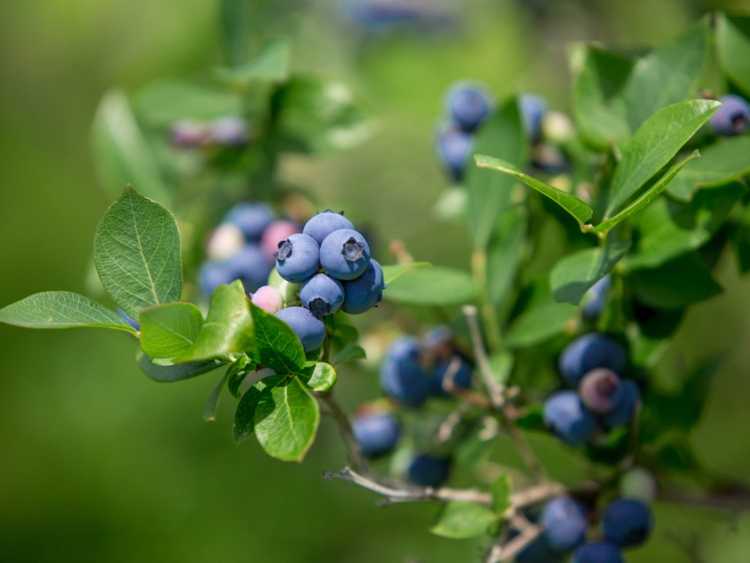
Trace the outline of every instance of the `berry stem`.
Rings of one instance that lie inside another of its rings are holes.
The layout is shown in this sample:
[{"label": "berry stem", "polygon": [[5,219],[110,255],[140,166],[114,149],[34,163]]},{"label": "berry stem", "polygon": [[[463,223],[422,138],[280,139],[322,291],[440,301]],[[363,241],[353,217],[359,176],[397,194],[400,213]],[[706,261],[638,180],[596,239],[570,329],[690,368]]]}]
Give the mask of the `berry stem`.
[{"label": "berry stem", "polygon": [[489,297],[487,282],[487,257],[485,249],[478,249],[473,252],[471,262],[473,277],[478,290],[480,307],[483,320],[483,324],[487,335],[488,345],[491,352],[497,351],[500,347],[501,338],[500,331],[500,326],[496,311]]}]

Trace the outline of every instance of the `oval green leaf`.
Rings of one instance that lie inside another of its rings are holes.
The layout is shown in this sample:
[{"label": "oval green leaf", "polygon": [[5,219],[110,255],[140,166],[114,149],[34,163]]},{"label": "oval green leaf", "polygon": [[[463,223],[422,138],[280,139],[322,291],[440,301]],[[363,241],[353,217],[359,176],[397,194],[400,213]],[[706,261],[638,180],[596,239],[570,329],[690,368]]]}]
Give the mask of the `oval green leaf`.
[{"label": "oval green leaf", "polygon": [[464,304],[473,300],[476,293],[472,278],[467,273],[460,270],[442,267],[433,267],[421,269],[415,269],[405,273],[387,287],[383,297],[389,300],[402,303],[418,305],[431,305],[442,306]]}]

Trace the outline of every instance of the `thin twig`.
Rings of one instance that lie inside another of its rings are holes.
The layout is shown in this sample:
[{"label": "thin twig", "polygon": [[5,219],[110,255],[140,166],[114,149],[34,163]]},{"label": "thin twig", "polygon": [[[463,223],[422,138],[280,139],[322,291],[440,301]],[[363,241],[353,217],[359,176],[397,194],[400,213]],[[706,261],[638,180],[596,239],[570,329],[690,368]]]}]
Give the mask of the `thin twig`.
[{"label": "thin twig", "polygon": [[[429,501],[456,501],[473,502],[486,505],[492,504],[492,495],[487,492],[475,489],[459,489],[443,487],[437,488],[429,487],[399,486],[383,483],[367,475],[360,473],[348,466],[339,471],[328,472],[324,475],[325,479],[338,479],[350,482],[384,497],[384,504]],[[510,495],[511,513],[524,508],[541,502],[564,492],[565,488],[560,483],[546,482],[517,492]]]},{"label": "thin twig", "polygon": [[443,444],[449,441],[452,437],[456,428],[461,422],[465,413],[468,409],[468,405],[465,403],[459,403],[458,407],[445,418],[440,424],[436,433],[436,440],[439,444]]},{"label": "thin twig", "polygon": [[345,445],[349,462],[354,468],[366,470],[367,464],[362,454],[361,450],[353,432],[352,426],[346,414],[335,399],[331,392],[317,395],[319,399],[327,408],[329,413],[335,421]]},{"label": "thin twig", "polygon": [[526,547],[531,543],[536,540],[542,531],[540,527],[530,522],[519,513],[515,513],[511,518],[511,525],[520,533],[508,542],[500,541],[494,544],[488,552],[484,563],[499,563],[511,560]]},{"label": "thin twig", "polygon": [[483,344],[481,332],[478,320],[477,308],[472,305],[467,305],[463,307],[463,312],[466,319],[470,334],[474,353],[485,388],[486,387],[493,405],[496,409],[501,410],[505,403],[504,390],[504,386],[494,378],[490,364]]}]

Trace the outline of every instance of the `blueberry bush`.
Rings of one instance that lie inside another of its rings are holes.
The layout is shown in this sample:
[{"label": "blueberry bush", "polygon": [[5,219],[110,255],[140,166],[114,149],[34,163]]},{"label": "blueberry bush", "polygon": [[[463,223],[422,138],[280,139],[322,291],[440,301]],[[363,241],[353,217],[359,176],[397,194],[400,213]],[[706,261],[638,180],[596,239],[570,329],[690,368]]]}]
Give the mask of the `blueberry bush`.
[{"label": "blueberry bush", "polygon": [[[466,271],[415,261],[403,247],[394,244],[395,263],[380,265],[372,235],[301,187],[284,185],[278,173],[281,156],[345,148],[369,131],[345,86],[291,72],[289,45],[280,39],[253,50],[235,12],[245,3],[225,1],[226,63],[204,83],[157,82],[128,97],[116,90],[104,96],[94,123],[93,146],[102,184],[114,198],[94,236],[92,297],[63,291],[40,292],[0,309],[1,323],[38,329],[100,328],[123,332],[137,343],[137,364],[147,377],[164,383],[221,372],[203,413],[211,421],[223,393],[237,401],[232,434],[239,443],[253,436],[268,455],[283,461],[302,461],[316,438],[321,412],[336,421],[348,456],[346,467],[326,475],[363,487],[390,503],[430,501],[440,505],[431,532],[447,538],[485,538],[484,561],[614,563],[648,540],[655,525],[651,501],[722,504],[737,487],[701,465],[691,451],[689,435],[701,417],[718,360],[676,367],[660,363],[689,307],[723,291],[713,273],[722,254],[732,251],[742,273],[750,269],[750,142],[750,68],[750,18],[716,14],[701,21],[673,42],[634,56],[593,44],[577,44],[570,49],[571,107],[568,113],[551,109],[541,95],[527,93],[498,100],[480,84],[462,81],[448,91],[436,130],[436,159],[446,173],[452,220],[464,221],[473,247]],[[333,396],[338,374],[358,368],[366,355],[358,326],[379,333],[379,328],[355,319],[380,304],[407,326],[378,360],[382,396],[348,411]],[[542,445],[555,441],[586,471],[572,480],[545,464]],[[512,443],[517,460],[493,459],[493,445]],[[442,323],[425,322],[424,310],[436,311]]]}]

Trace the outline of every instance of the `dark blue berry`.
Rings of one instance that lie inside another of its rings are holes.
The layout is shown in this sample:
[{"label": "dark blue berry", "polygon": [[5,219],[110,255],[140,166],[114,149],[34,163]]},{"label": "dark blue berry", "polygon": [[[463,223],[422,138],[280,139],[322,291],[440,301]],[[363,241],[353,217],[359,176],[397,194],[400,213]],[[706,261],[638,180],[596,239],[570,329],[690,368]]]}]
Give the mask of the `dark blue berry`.
[{"label": "dark blue berry", "polygon": [[351,314],[357,314],[365,312],[376,305],[382,300],[383,292],[385,288],[384,278],[382,268],[376,260],[371,259],[368,267],[360,277],[356,279],[343,282],[345,298],[342,306],[342,310]]},{"label": "dark blue berry", "polygon": [[715,133],[722,136],[732,136],[741,134],[745,132],[750,124],[750,106],[744,98],[736,95],[726,95],[719,100],[723,103],[711,117],[710,123]]},{"label": "dark blue berry", "polygon": [[226,265],[232,273],[235,279],[241,279],[247,292],[253,292],[268,282],[268,278],[273,266],[259,246],[254,244],[248,244],[235,254],[225,261]]},{"label": "dark blue berry", "polygon": [[607,542],[592,542],[579,547],[575,552],[573,556],[572,563],[625,563],[621,553],[618,547]]},{"label": "dark blue berry", "polygon": [[307,307],[315,316],[319,318],[335,313],[341,306],[344,301],[344,288],[340,282],[324,274],[321,273],[314,276],[304,284],[300,292],[300,299],[305,307]]},{"label": "dark blue berry", "polygon": [[320,245],[328,235],[337,230],[344,229],[354,229],[353,224],[342,214],[330,210],[326,210],[315,215],[306,222],[303,228],[303,233],[311,237]]},{"label": "dark blue berry", "polygon": [[603,517],[603,529],[606,540],[622,547],[633,547],[644,543],[650,534],[653,526],[653,520],[650,507],[641,501],[633,499],[619,499],[608,505]]},{"label": "dark blue berry", "polygon": [[577,386],[585,374],[596,368],[607,368],[618,374],[623,374],[626,364],[626,354],[621,345],[615,341],[601,334],[591,333],[580,337],[567,346],[560,358],[559,365],[560,373],[571,386]]},{"label": "dark blue berry", "polygon": [[551,396],[544,404],[544,419],[546,423],[562,440],[571,445],[579,445],[590,439],[596,429],[596,423],[594,417],[586,408],[575,391],[560,391]]},{"label": "dark blue berry", "polygon": [[369,458],[376,458],[390,453],[395,447],[401,435],[401,427],[395,416],[389,413],[364,414],[355,418],[352,425],[354,434],[363,455]]},{"label": "dark blue berry", "polygon": [[265,229],[269,226],[274,219],[275,214],[269,205],[259,203],[241,203],[234,206],[226,215],[224,221],[236,226],[241,230],[248,241],[259,242]]},{"label": "dark blue berry", "polygon": [[408,406],[419,407],[425,402],[428,396],[430,385],[430,381],[421,364],[421,351],[419,345],[414,339],[405,337],[394,342],[389,349],[380,370],[380,380],[383,391],[394,399]]},{"label": "dark blue berry", "polygon": [[357,231],[350,229],[339,229],[328,235],[320,245],[320,263],[325,273],[339,280],[352,280],[361,276],[370,264],[370,250],[369,245],[363,236]]},{"label": "dark blue berry", "polygon": [[446,482],[449,476],[452,463],[450,457],[437,456],[429,454],[419,454],[412,459],[407,469],[407,476],[409,481],[417,485],[427,487],[439,487]]},{"label": "dark blue berry", "polygon": [[448,176],[455,182],[461,182],[464,176],[465,170],[472,153],[473,147],[473,138],[468,134],[452,127],[442,128],[438,131],[435,148],[438,156]]},{"label": "dark blue berry", "polygon": [[299,338],[305,351],[308,352],[319,349],[323,343],[326,335],[324,323],[317,318],[307,309],[303,307],[288,307],[277,312],[276,316],[285,322],[295,333]]},{"label": "dark blue berry", "polygon": [[467,133],[471,133],[477,130],[490,114],[491,108],[491,101],[485,90],[478,86],[466,83],[459,83],[451,88],[448,94],[446,102],[448,112],[453,122],[458,128]]},{"label": "dark blue berry", "polygon": [[320,264],[320,249],[318,243],[311,237],[301,233],[296,233],[279,243],[276,255],[276,267],[280,276],[288,281],[296,283],[304,282],[309,279],[318,271]]},{"label": "dark blue berry", "polygon": [[604,418],[604,423],[610,428],[627,424],[630,422],[635,414],[640,398],[640,393],[636,384],[630,380],[623,380],[621,383],[622,391],[616,403],[613,408]]},{"label": "dark blue berry", "polygon": [[585,514],[579,504],[569,497],[562,496],[550,500],[544,507],[540,521],[546,541],[552,549],[561,552],[570,551],[583,543],[588,525]]},{"label": "dark blue berry", "polygon": [[523,94],[520,99],[520,109],[523,121],[529,138],[534,142],[538,141],[541,137],[542,121],[547,109],[547,104],[545,100],[537,95],[529,94]]},{"label": "dark blue berry", "polygon": [[600,315],[604,308],[611,285],[611,276],[607,275],[596,282],[586,293],[584,297],[584,302],[582,311],[583,315],[586,319],[594,319]]},{"label": "dark blue berry", "polygon": [[439,360],[435,365],[432,372],[431,385],[431,394],[438,396],[443,396],[447,395],[450,389],[466,390],[471,387],[473,372],[472,367],[460,357],[456,356],[448,360]]}]

